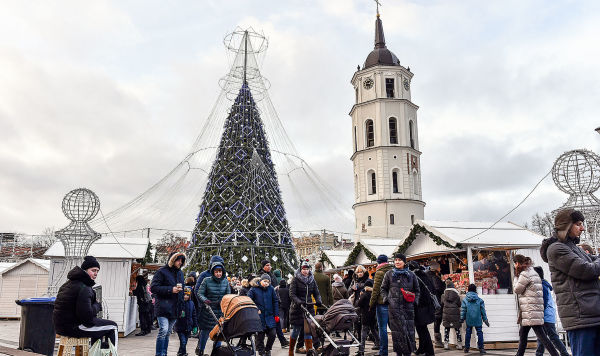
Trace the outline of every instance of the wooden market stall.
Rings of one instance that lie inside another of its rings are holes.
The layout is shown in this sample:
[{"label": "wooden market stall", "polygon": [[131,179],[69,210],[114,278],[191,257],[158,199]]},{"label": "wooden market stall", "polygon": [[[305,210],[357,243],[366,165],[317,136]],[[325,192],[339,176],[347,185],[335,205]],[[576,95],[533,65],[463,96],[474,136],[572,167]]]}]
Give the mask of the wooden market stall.
[{"label": "wooden market stall", "polygon": [[[137,307],[136,298],[130,295],[131,281],[130,277],[136,269],[136,259],[143,259],[148,245],[148,238],[116,238],[112,236],[104,236],[91,245],[88,254],[96,257],[100,265],[100,272],[95,284],[102,286],[103,317],[117,322],[119,333],[125,337],[136,329]],[[50,247],[45,255],[51,259],[48,281],[49,285],[61,286],[66,280],[66,276],[63,245],[60,241]]]},{"label": "wooden market stall", "polygon": [[33,297],[41,297],[47,295],[48,277],[50,261],[48,260],[30,258],[17,262],[0,264],[0,318],[21,318],[21,307],[14,301]]}]

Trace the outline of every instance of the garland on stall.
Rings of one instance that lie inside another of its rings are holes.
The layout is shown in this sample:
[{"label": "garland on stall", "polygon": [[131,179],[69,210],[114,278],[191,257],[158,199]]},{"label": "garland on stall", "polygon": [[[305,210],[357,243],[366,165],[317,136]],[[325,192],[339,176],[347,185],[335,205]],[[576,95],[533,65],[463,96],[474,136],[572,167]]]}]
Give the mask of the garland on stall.
[{"label": "garland on stall", "polygon": [[405,240],[398,248],[395,252],[403,253],[407,250],[409,246],[413,243],[419,233],[425,234],[431,238],[438,246],[442,245],[449,248],[458,249],[462,249],[462,244],[458,243],[454,246],[435,234],[431,232],[424,227],[420,225],[414,225],[409,235]]},{"label": "garland on stall", "polygon": [[331,266],[333,266],[330,268],[337,268],[325,253],[326,252],[322,251],[321,256],[319,261],[322,263],[327,263]]},{"label": "garland on stall", "polygon": [[355,247],[350,254],[344,264],[344,266],[349,266],[355,264],[356,259],[358,256],[361,250],[365,252],[365,254],[370,261],[376,261],[377,257],[372,253],[363,245],[359,242],[358,242]]}]

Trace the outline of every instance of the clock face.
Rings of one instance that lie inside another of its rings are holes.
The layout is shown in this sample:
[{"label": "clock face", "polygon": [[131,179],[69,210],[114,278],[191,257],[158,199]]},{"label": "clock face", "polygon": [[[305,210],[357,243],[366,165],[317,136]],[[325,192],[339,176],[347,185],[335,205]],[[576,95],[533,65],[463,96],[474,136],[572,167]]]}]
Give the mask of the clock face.
[{"label": "clock face", "polygon": [[404,79],[403,84],[403,85],[405,89],[405,90],[409,90],[410,88],[410,84],[408,80],[406,79]]},{"label": "clock face", "polygon": [[371,78],[367,78],[363,83],[364,88],[367,89],[367,90],[372,88],[374,83],[373,84],[373,80]]}]

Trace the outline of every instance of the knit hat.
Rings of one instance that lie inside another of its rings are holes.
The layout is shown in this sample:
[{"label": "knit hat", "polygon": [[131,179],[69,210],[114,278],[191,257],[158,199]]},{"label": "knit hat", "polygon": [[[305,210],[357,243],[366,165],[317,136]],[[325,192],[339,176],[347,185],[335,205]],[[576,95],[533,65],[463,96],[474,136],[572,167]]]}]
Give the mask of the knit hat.
[{"label": "knit hat", "polygon": [[372,279],[367,279],[367,282],[366,280],[364,284],[365,286],[366,287],[373,287],[374,284]]},{"label": "knit hat", "polygon": [[82,264],[81,267],[83,270],[87,270],[87,269],[95,267],[100,268],[100,266],[97,260],[94,256],[85,256]]},{"label": "knit hat", "polygon": [[388,258],[387,255],[384,255],[382,254],[378,256],[376,261],[378,265],[379,264],[386,263],[388,262]]},{"label": "knit hat", "polygon": [[265,273],[261,275],[260,279],[261,283],[263,280],[269,280],[267,281],[271,282],[271,280],[270,276],[266,273]]},{"label": "knit hat", "polygon": [[302,261],[301,265],[301,269],[306,268],[310,269],[311,267],[308,261],[307,260],[303,260],[305,261]]},{"label": "knit hat", "polygon": [[333,279],[336,282],[342,282],[342,278],[343,277],[339,276],[339,274],[334,274]]},{"label": "knit hat", "polygon": [[395,253],[393,256],[394,259],[400,259],[404,261],[405,264],[406,262],[406,256],[404,254],[400,253]]},{"label": "knit hat", "polygon": [[265,259],[261,261],[261,268],[263,268],[266,264],[270,264],[270,261],[267,259]]},{"label": "knit hat", "polygon": [[554,222],[554,227],[557,234],[558,239],[562,241],[566,240],[569,231],[574,223],[581,221],[583,222],[585,218],[581,212],[571,208],[560,210],[560,212],[556,215]]}]

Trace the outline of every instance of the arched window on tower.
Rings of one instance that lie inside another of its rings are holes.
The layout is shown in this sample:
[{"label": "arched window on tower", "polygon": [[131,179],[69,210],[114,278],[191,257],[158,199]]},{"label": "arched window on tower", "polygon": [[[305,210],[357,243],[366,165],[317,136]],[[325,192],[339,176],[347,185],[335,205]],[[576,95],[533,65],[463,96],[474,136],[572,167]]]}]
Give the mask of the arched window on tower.
[{"label": "arched window on tower", "polygon": [[372,220],[371,216],[368,216],[368,220],[367,224],[368,226],[372,226]]},{"label": "arched window on tower", "polygon": [[390,218],[389,222],[390,220],[390,225],[394,225],[395,223],[395,219],[394,214],[390,214]]},{"label": "arched window on tower", "polygon": [[413,133],[413,124],[412,120],[410,121],[409,122],[409,133],[410,147],[414,149],[415,147]]},{"label": "arched window on tower", "polygon": [[374,146],[374,127],[373,120],[368,119],[365,124],[366,140],[366,147],[370,147]]},{"label": "arched window on tower", "polygon": [[376,173],[372,170],[371,169],[368,173],[369,185],[369,194],[371,195],[376,194]]},{"label": "arched window on tower", "polygon": [[398,137],[397,122],[396,118],[392,117],[389,120],[389,130],[390,144],[398,144]]},{"label": "arched window on tower", "polygon": [[392,173],[392,189],[393,193],[399,193],[398,178],[398,171],[396,170],[395,169]]},{"label": "arched window on tower", "polygon": [[357,148],[357,128],[355,125],[354,130],[354,145],[355,153],[358,149]]},{"label": "arched window on tower", "polygon": [[355,198],[358,199],[359,197],[359,183],[358,179],[359,179],[358,175],[355,175]]}]

